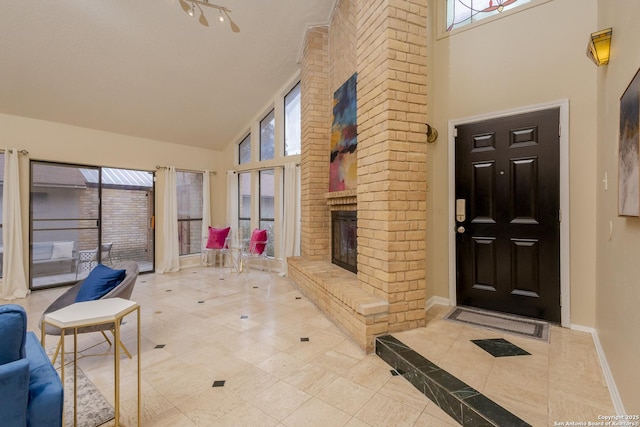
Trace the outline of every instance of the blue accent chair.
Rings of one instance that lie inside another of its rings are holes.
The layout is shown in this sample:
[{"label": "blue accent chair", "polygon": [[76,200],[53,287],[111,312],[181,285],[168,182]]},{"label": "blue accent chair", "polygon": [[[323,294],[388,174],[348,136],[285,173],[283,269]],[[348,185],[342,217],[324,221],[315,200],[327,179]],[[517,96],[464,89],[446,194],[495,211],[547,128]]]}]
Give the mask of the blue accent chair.
[{"label": "blue accent chair", "polygon": [[4,427],[62,427],[63,388],[59,377],[34,332],[27,332],[27,317],[24,308],[16,304],[0,305],[0,424]]}]

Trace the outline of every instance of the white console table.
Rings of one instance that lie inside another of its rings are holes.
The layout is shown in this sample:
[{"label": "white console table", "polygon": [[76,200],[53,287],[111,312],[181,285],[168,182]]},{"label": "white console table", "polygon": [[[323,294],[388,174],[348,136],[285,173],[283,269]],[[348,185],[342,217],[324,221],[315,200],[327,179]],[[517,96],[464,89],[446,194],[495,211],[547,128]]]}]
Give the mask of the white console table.
[{"label": "white console table", "polygon": [[[77,328],[114,323],[114,363],[115,393],[115,426],[119,427],[120,401],[120,328],[122,319],[137,310],[137,373],[138,399],[137,416],[138,426],[140,425],[141,409],[141,380],[140,375],[141,369],[140,354],[141,350],[140,337],[140,307],[138,303],[120,298],[103,299],[76,303],[45,315],[43,320],[41,341],[44,348],[45,342],[45,325],[48,324],[61,329],[61,379],[64,387],[64,359],[65,349],[64,345],[65,331],[73,330],[74,341],[74,427],[77,424]],[[63,426],[64,424],[64,411],[63,413]]]}]

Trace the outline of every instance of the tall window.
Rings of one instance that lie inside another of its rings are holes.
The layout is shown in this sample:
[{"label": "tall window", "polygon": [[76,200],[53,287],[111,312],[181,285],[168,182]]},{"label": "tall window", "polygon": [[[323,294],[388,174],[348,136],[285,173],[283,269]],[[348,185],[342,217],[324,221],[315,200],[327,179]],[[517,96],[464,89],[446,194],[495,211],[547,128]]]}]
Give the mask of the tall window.
[{"label": "tall window", "polygon": [[[267,230],[268,236],[266,255],[275,259],[281,257],[280,251],[283,249],[279,240],[284,231],[284,200],[285,192],[284,185],[285,167],[297,161],[297,156],[301,155],[301,83],[297,81],[287,93],[279,94],[273,102],[274,107],[268,113],[251,123],[252,135],[239,142],[239,162],[236,170],[238,182],[238,207],[237,219],[238,237],[244,241],[249,241],[252,230],[257,228]],[[273,261],[273,265],[279,264]]]},{"label": "tall window", "polygon": [[187,255],[201,252],[203,240],[202,231],[202,210],[203,202],[202,198],[203,188],[203,175],[200,173],[192,172],[176,171],[176,177],[178,220],[178,234],[180,251],[179,255]]},{"label": "tall window", "polygon": [[250,238],[251,228],[251,173],[240,173],[238,176],[238,201],[239,205],[238,208],[239,222],[238,220],[239,234],[240,238],[244,240]]},{"label": "tall window", "polygon": [[259,176],[260,194],[259,203],[259,223],[260,229],[266,229],[268,234],[267,255],[270,256],[274,256],[274,247],[273,238],[274,234],[275,206],[275,190],[274,169],[269,169],[260,171]]},{"label": "tall window", "polygon": [[501,13],[511,9],[516,8],[533,0],[447,0],[447,31],[449,31]]},{"label": "tall window", "polygon": [[274,159],[275,145],[275,121],[274,110],[270,110],[272,111],[260,121],[260,160],[269,160]]},{"label": "tall window", "polygon": [[299,83],[284,97],[285,115],[285,138],[284,151],[285,156],[301,154],[301,84]]},{"label": "tall window", "polygon": [[239,145],[239,164],[243,164],[251,162],[251,136],[249,133]]}]

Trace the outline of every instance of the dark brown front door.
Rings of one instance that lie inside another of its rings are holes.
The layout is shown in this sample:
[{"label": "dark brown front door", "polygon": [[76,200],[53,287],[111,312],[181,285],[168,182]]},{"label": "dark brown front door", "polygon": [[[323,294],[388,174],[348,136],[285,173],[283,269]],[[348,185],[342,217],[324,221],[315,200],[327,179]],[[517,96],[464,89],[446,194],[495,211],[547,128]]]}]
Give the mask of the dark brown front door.
[{"label": "dark brown front door", "polygon": [[457,304],[560,322],[560,223],[559,172],[559,108],[555,108],[457,126],[455,170],[456,214]]}]

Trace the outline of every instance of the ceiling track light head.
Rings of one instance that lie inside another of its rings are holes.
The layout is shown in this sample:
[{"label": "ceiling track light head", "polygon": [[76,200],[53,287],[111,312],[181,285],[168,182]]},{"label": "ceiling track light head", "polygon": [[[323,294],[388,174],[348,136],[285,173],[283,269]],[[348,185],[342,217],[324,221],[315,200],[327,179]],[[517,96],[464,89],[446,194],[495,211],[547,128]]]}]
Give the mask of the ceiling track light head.
[{"label": "ceiling track light head", "polygon": [[223,23],[228,20],[229,21],[232,32],[236,33],[240,32],[240,29],[236,23],[231,19],[230,14],[231,11],[225,7],[210,3],[210,0],[178,0],[182,8],[189,16],[194,17],[196,13],[196,5],[200,12],[199,23],[205,26],[210,26],[204,14],[202,6],[213,8],[218,10],[219,15],[218,18],[219,22]]}]

